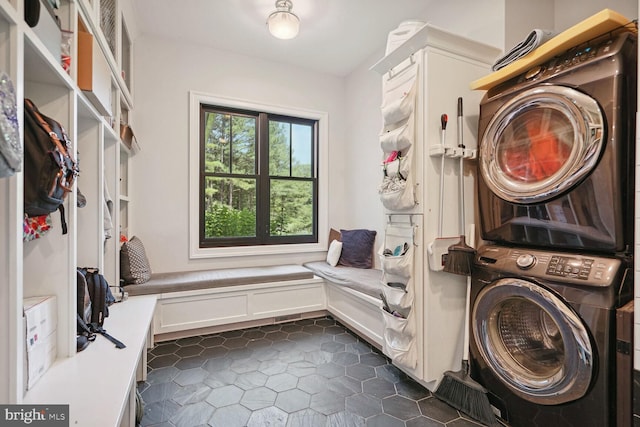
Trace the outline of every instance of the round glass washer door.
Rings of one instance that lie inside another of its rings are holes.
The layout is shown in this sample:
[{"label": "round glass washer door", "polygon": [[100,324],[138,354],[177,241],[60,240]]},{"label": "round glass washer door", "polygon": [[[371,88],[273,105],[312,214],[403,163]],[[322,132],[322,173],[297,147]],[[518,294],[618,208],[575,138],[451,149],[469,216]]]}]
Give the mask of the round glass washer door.
[{"label": "round glass washer door", "polygon": [[480,148],[480,171],[487,185],[494,194],[507,201],[523,204],[539,203],[563,193],[586,176],[597,163],[604,143],[604,118],[598,103],[590,96],[569,87],[549,85],[543,85],[525,91],[511,99],[498,110],[489,123],[483,136]]},{"label": "round glass washer door", "polygon": [[472,318],[473,337],[483,359],[495,376],[515,394],[530,402],[546,405],[557,405],[578,399],[586,394],[592,379],[594,357],[590,339],[584,324],[574,311],[552,292],[536,284],[516,278],[498,280],[485,287],[478,295],[473,307]]}]

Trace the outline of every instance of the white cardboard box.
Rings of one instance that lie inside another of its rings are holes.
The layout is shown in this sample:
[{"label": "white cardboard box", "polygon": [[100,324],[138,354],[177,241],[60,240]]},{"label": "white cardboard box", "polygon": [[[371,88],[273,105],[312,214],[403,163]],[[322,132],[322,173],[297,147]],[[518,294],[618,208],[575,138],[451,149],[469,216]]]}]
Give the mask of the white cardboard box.
[{"label": "white cardboard box", "polygon": [[57,301],[55,296],[39,296],[24,299],[23,304],[24,315],[26,322],[26,345],[28,351],[42,339],[48,336],[57,329]]},{"label": "white cardboard box", "polygon": [[30,297],[23,300],[23,304],[26,344],[25,360],[26,386],[29,390],[55,361],[57,357],[57,339],[56,335],[57,323],[57,302],[55,296]]},{"label": "white cardboard box", "polygon": [[50,335],[39,340],[38,343],[25,353],[26,362],[25,365],[27,390],[31,389],[55,361],[57,357],[57,347],[56,332],[54,331]]}]

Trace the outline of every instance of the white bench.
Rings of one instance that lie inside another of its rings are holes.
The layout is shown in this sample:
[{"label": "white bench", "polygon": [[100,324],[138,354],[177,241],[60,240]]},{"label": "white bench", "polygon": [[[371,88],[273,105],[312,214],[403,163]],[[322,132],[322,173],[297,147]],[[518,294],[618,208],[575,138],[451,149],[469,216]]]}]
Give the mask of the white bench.
[{"label": "white bench", "polygon": [[[131,295],[155,294],[158,298],[154,320],[155,341],[159,341],[302,318],[330,314],[377,347],[382,344],[382,321],[379,295],[380,271],[332,267],[323,262],[306,264],[310,269],[297,265],[288,265],[163,273],[153,274],[149,282],[139,285],[129,285],[124,288]],[[323,264],[337,273],[319,272],[317,267]],[[358,278],[353,281],[354,274]]]},{"label": "white bench", "polygon": [[303,314],[314,315],[326,309],[326,299],[323,281],[315,276],[307,269],[298,265],[281,265],[276,266],[176,272],[153,274],[149,282],[138,285],[129,285],[124,288],[130,296],[152,294],[157,296],[157,302],[154,323],[155,340],[159,341],[250,326],[261,320],[280,321],[292,318],[300,318]]},{"label": "white bench", "polygon": [[381,313],[381,301],[379,296],[382,291],[382,271],[375,269],[363,269],[340,266],[333,267],[323,261],[319,261],[303,264],[317,275],[325,279],[325,290],[327,297],[327,311],[347,326],[378,348],[382,348],[383,332],[383,319]]}]

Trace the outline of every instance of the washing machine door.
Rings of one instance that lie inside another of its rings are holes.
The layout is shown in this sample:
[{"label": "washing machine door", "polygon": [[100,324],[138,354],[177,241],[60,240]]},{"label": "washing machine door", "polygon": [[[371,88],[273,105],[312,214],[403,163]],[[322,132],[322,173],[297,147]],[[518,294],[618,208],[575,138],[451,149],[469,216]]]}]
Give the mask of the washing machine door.
[{"label": "washing machine door", "polygon": [[482,138],[479,155],[480,161],[480,171],[489,189],[499,197],[510,202],[525,204],[539,203],[563,193],[591,172],[598,160],[603,146],[605,128],[603,115],[597,102],[589,96],[572,88],[554,85],[543,85],[525,91],[512,98],[499,109],[490,121]]},{"label": "washing machine door", "polygon": [[587,329],[574,311],[554,293],[534,283],[516,277],[495,281],[481,290],[474,303],[472,314],[473,337],[483,359],[494,375],[508,387],[513,393],[530,402],[546,405],[555,405],[579,399],[587,393],[593,374],[593,352]]}]

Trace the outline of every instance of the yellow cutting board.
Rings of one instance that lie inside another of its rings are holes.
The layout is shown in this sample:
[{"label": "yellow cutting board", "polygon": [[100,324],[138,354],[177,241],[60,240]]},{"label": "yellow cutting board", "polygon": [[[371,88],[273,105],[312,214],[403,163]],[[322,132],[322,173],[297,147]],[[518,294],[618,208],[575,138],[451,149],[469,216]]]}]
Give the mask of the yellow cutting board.
[{"label": "yellow cutting board", "polygon": [[625,25],[628,30],[637,32],[635,24],[631,24],[631,20],[616,12],[609,9],[605,9],[600,12],[569,28],[521,58],[499,70],[472,82],[470,86],[472,90],[486,90],[515,76],[530,68],[564,52],[569,49],[599,36],[609,31],[616,30]]}]

